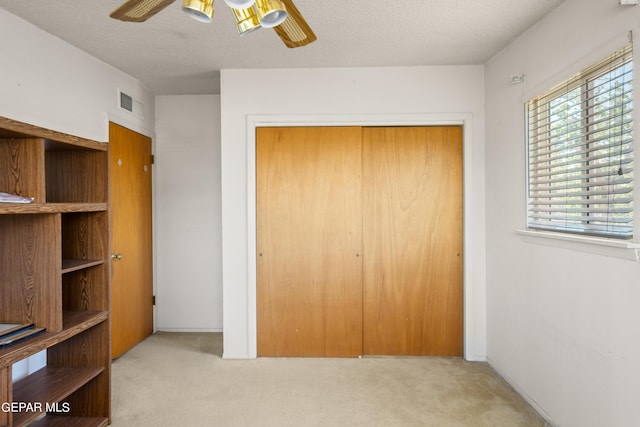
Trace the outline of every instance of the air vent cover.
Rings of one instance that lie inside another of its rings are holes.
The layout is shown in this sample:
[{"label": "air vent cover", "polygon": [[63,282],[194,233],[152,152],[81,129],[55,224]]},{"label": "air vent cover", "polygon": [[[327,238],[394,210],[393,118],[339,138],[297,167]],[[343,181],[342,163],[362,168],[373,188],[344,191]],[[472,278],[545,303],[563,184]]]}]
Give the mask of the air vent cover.
[{"label": "air vent cover", "polygon": [[126,93],[119,90],[118,103],[119,108],[133,114],[140,119],[144,119],[144,106],[143,102]]},{"label": "air vent cover", "polygon": [[130,112],[133,112],[133,99],[131,96],[126,94],[122,92],[120,92],[120,108],[124,109]]}]

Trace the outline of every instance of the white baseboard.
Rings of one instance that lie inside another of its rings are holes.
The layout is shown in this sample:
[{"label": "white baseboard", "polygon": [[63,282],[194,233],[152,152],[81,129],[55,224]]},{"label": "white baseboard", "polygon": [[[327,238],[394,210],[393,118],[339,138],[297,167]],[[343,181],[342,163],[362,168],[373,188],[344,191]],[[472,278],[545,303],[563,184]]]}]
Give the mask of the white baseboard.
[{"label": "white baseboard", "polygon": [[162,328],[160,327],[156,329],[159,332],[190,332],[205,333],[209,332],[218,333],[224,332],[222,328]]}]

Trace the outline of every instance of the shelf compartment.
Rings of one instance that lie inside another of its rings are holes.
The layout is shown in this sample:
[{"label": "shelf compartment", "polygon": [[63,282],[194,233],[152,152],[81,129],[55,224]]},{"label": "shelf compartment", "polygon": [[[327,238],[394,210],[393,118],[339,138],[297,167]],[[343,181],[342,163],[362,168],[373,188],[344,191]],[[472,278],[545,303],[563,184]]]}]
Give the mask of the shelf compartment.
[{"label": "shelf compartment", "polygon": [[81,311],[97,311],[108,310],[109,302],[109,292],[98,284],[105,280],[108,273],[108,268],[105,263],[101,263],[91,268],[80,269],[66,273],[62,277],[62,304],[63,310],[83,312]]},{"label": "shelf compartment", "polygon": [[35,215],[0,215],[0,266],[0,311],[3,315],[0,320],[21,323],[34,323],[39,327],[44,327],[50,332],[59,332],[62,328],[62,296],[60,291],[61,281],[61,223],[59,214]]},{"label": "shelf compartment", "polygon": [[63,331],[57,333],[47,332],[0,350],[0,369],[7,367],[18,361],[58,344],[99,324],[108,320],[108,311],[85,311],[77,312],[65,311],[63,314]]},{"label": "shelf compartment", "polygon": [[57,416],[47,415],[47,416],[30,424],[29,427],[106,427],[109,422],[108,418],[103,418],[95,417],[89,418],[65,416]]},{"label": "shelf compartment", "polygon": [[104,260],[108,254],[108,216],[106,212],[62,213],[62,259],[87,260]]},{"label": "shelf compartment", "polygon": [[0,138],[0,191],[18,195],[24,197],[33,197],[35,202],[41,203],[45,202],[46,191],[45,186],[44,165],[45,161],[44,152],[44,139],[26,137],[19,139],[10,139]]},{"label": "shelf compartment", "polygon": [[108,181],[107,177],[108,163],[108,155],[106,151],[69,149],[69,146],[63,144],[49,145],[45,147],[46,197],[46,202],[69,203],[106,203],[108,199]]},{"label": "shelf compartment", "polygon": [[76,271],[88,268],[99,265],[104,264],[105,261],[101,259],[99,260],[85,260],[67,259],[63,259],[62,264],[62,274],[70,273]]},{"label": "shelf compartment", "polygon": [[104,370],[89,383],[65,399],[71,412],[57,415],[84,417],[110,417],[110,375],[111,360],[110,355],[109,322],[103,322],[81,334],[76,335],[47,350],[47,367],[104,367]]},{"label": "shelf compartment", "polygon": [[55,402],[60,402],[89,382],[103,371],[105,367],[49,367],[47,366],[24,378],[15,383],[13,389],[13,402],[19,402],[40,403],[43,411],[39,412],[28,412],[30,411],[17,412],[13,414],[13,426],[21,426],[35,419],[43,412],[47,403],[51,404]]},{"label": "shelf compartment", "polygon": [[[61,215],[62,221],[62,260],[77,260],[80,264],[75,263],[63,272],[62,279],[62,309],[67,310],[79,311],[86,310],[109,310],[109,296],[108,288],[98,285],[107,282],[109,273],[106,258],[109,252],[108,225],[108,214],[104,212],[95,212],[93,213],[66,213]],[[93,268],[86,268],[92,264]]]}]

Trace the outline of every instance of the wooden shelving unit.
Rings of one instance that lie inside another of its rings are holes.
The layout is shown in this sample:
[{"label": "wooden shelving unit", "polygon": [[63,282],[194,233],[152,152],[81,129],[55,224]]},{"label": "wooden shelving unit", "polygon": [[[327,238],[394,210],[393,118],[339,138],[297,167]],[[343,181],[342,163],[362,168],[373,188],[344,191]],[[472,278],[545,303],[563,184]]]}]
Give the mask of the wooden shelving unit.
[{"label": "wooden shelving unit", "polygon": [[[37,127],[0,117],[0,191],[33,198],[33,204],[0,203],[0,322],[33,322],[38,327],[45,327],[47,332],[0,350],[0,403],[21,402],[32,405],[20,411],[0,411],[0,426],[15,427],[26,425],[34,426],[101,427],[110,424],[111,349],[110,344],[110,267],[108,189],[108,144],[89,140]],[[15,382],[12,378],[12,365],[43,350],[47,350],[47,363],[45,367]]]}]

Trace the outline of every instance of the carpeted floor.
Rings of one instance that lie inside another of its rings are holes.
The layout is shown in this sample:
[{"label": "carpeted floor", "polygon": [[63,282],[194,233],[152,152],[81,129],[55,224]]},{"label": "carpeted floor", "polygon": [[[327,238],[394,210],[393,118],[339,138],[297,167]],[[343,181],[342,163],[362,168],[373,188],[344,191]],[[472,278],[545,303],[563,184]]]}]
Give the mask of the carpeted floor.
[{"label": "carpeted floor", "polygon": [[169,426],[212,427],[299,427],[316,426],[347,427],[356,426],[379,427],[407,426],[436,427],[543,427],[546,423],[516,392],[485,363],[467,362],[459,358],[367,357],[359,359],[263,358],[252,360],[222,360],[222,334],[202,333],[156,333],[113,362],[112,377],[112,427],[160,427]]}]

